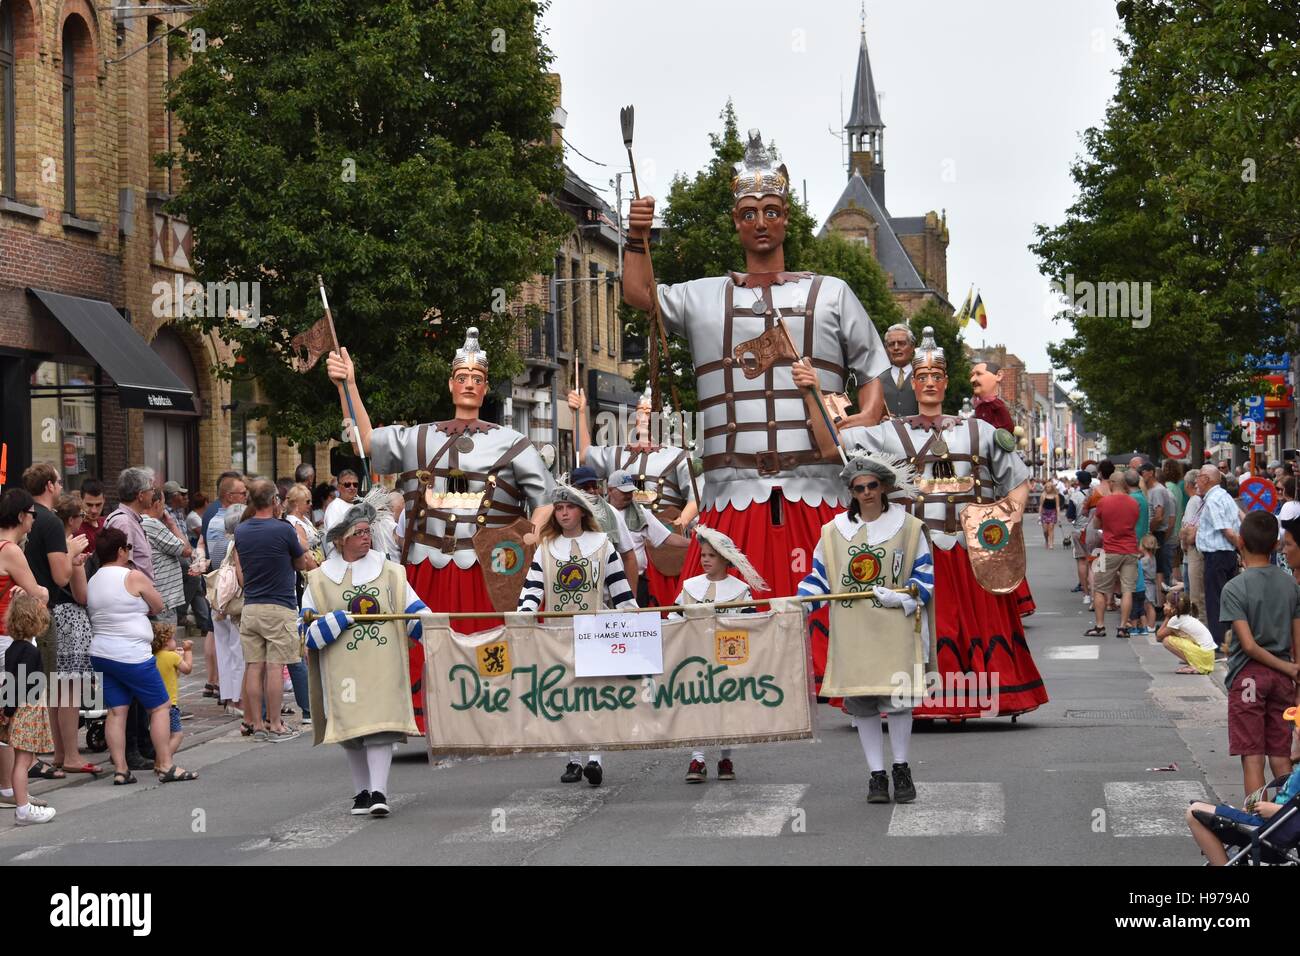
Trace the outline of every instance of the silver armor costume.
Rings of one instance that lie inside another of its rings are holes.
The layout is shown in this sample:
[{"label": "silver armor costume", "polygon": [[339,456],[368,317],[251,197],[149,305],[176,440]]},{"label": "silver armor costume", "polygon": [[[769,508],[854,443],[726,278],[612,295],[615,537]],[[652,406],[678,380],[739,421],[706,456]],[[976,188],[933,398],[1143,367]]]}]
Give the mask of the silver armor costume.
[{"label": "silver armor costume", "polygon": [[[406,536],[411,537],[413,527],[417,529],[408,546],[404,563],[413,565],[428,559],[439,570],[452,562],[464,570],[478,563],[471,542],[476,527],[496,528],[512,523],[544,504],[555,483],[537,450],[527,438],[514,430],[480,421],[469,423],[452,421],[414,426],[387,426],[371,431],[371,458],[374,469],[381,473],[401,473],[398,488],[406,498]],[[491,485],[486,509],[460,502],[443,502],[418,526],[412,519],[415,506],[426,506],[420,474],[427,470],[431,477],[429,487],[436,496],[453,492],[483,492]],[[464,476],[448,476],[451,471],[460,471]],[[449,525],[455,525],[450,537],[447,532]]]},{"label": "silver armor costume", "polygon": [[[945,415],[942,419],[941,441],[945,446],[954,477],[975,476],[975,492],[982,502],[1000,499],[1029,478],[1029,470],[1016,453],[1003,450],[994,439],[996,430],[987,422],[974,418],[967,420]],[[941,459],[926,449],[934,431],[921,425],[921,416],[881,422],[876,426],[846,428],[839,434],[848,452],[858,449],[877,454],[882,453],[909,460],[916,468],[918,481],[934,477],[936,462]],[[931,530],[931,539],[935,546],[947,550],[957,542],[966,544],[960,525],[948,519],[959,516],[966,505],[962,502],[948,503],[948,495],[928,495],[921,515]],[[910,450],[899,436],[895,421],[901,425],[911,445]],[[978,447],[972,449],[971,434],[972,425],[978,436]],[[908,503],[908,510],[916,514],[916,504],[915,500]]]},{"label": "silver armor costume", "polygon": [[[838,479],[839,463],[821,462],[816,452],[801,391],[794,384],[789,360],[776,364],[766,375],[746,379],[733,355],[734,347],[757,337],[775,324],[776,314],[781,315],[798,350],[813,360],[823,392],[843,391],[850,371],[859,389],[890,367],[881,340],[865,309],[842,280],[829,276],[806,276],[761,288],[740,287],[730,275],[657,286],[661,312],[668,332],[687,338],[696,369],[704,464],[703,509],[741,508],[766,501],[777,486],[787,499],[815,506],[824,503],[847,505],[848,491]],[[806,326],[805,311],[815,290],[811,331]],[[771,318],[764,314],[764,298],[770,294]]]},{"label": "silver armor costume", "polygon": [[674,446],[666,446],[654,451],[646,452],[636,451],[627,446],[603,446],[591,445],[587,451],[582,463],[593,469],[599,478],[606,479],[615,471],[627,471],[639,482],[644,482],[644,490],[657,492],[657,497],[648,509],[658,516],[666,508],[676,508],[679,512],[692,497],[690,474],[690,453]]}]

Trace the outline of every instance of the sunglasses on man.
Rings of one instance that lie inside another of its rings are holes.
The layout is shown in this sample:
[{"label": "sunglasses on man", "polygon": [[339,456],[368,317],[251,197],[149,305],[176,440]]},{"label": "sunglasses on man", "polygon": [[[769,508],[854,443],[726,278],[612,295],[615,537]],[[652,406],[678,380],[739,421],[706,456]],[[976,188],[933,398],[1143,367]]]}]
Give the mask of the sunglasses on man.
[{"label": "sunglasses on man", "polygon": [[348,488],[357,488],[360,484],[357,482],[341,482],[339,487]]}]

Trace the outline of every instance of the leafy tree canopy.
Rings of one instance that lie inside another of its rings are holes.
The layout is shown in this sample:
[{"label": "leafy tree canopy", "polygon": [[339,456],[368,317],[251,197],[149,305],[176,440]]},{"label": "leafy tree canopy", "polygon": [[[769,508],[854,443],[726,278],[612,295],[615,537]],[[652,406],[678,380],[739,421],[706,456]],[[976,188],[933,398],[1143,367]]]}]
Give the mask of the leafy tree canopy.
[{"label": "leafy tree canopy", "polygon": [[448,413],[447,381],[450,358],[470,324],[479,325],[498,382],[519,367],[507,303],[523,280],[549,269],[555,250],[573,225],[548,199],[564,181],[560,152],[549,144],[556,93],[545,72],[552,57],[540,39],[537,18],[546,5],[520,0],[208,0],[189,23],[190,36],[177,44],[193,60],[171,86],[171,104],[183,126],[177,157],[185,185],[169,206],[194,226],[196,271],[199,281],[259,281],[262,324],[248,329],[225,316],[207,315],[193,321],[231,343],[244,373],[261,381],[273,431],[305,443],[336,435],[339,421],[336,390],[320,366],[303,376],[287,366],[287,342],[322,316],[315,275],[324,274],[340,340],[357,363],[360,390],[375,422],[427,420]]}]

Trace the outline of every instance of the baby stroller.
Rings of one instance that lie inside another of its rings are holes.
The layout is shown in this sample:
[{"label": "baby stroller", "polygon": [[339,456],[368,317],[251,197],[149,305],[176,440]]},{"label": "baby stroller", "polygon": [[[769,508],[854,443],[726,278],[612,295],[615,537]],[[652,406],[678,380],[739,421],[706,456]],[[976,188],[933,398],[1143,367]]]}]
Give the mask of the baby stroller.
[{"label": "baby stroller", "polygon": [[86,749],[95,753],[101,753],[107,750],[106,734],[105,730],[107,709],[101,706],[103,702],[98,695],[92,692],[87,698],[83,697],[82,705],[79,711],[79,725],[84,727],[86,732]]},{"label": "baby stroller", "polygon": [[[1208,828],[1228,847],[1236,847],[1227,860],[1227,866],[1239,865],[1300,866],[1300,794],[1296,794],[1262,825],[1253,825],[1196,809],[1193,813],[1197,820]],[[1267,786],[1267,790],[1277,790],[1287,782],[1288,777],[1279,777]]]}]

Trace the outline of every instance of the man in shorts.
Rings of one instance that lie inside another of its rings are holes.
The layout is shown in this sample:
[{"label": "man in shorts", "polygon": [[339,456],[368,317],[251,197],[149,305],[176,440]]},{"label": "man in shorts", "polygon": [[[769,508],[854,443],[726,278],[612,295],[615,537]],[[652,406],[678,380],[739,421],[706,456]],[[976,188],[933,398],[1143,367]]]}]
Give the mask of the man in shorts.
[{"label": "man in shorts", "polygon": [[236,573],[244,592],[244,606],[240,621],[240,640],[247,668],[244,685],[246,721],[252,725],[254,739],[278,741],[296,738],[298,731],[289,729],[280,715],[283,697],[282,666],[301,660],[300,640],[297,627],[297,603],[295,570],[312,570],[318,565],[302,547],[292,526],[278,518],[280,501],[275,484],[260,478],[249,488],[249,505],[256,513],[237,527],[234,537]]},{"label": "man in shorts", "polygon": [[1265,757],[1275,778],[1291,773],[1291,735],[1282,717],[1286,709],[1300,702],[1297,683],[1300,655],[1300,587],[1291,575],[1269,562],[1277,537],[1277,519],[1266,511],[1253,511],[1242,519],[1240,530],[1243,571],[1224,585],[1220,602],[1220,621],[1230,628],[1227,682],[1228,694],[1228,732],[1230,753],[1241,757],[1246,795],[1264,786]]},{"label": "man in shorts", "polygon": [[1113,593],[1118,589],[1121,594],[1120,618],[1116,637],[1126,638],[1130,635],[1126,625],[1130,617],[1137,582],[1138,556],[1136,528],[1140,511],[1138,502],[1128,494],[1124,473],[1116,470],[1111,477],[1112,492],[1099,500],[1093,509],[1102,535],[1102,551],[1094,570],[1094,601],[1095,626],[1085,632],[1085,636],[1106,637],[1104,617]]}]

